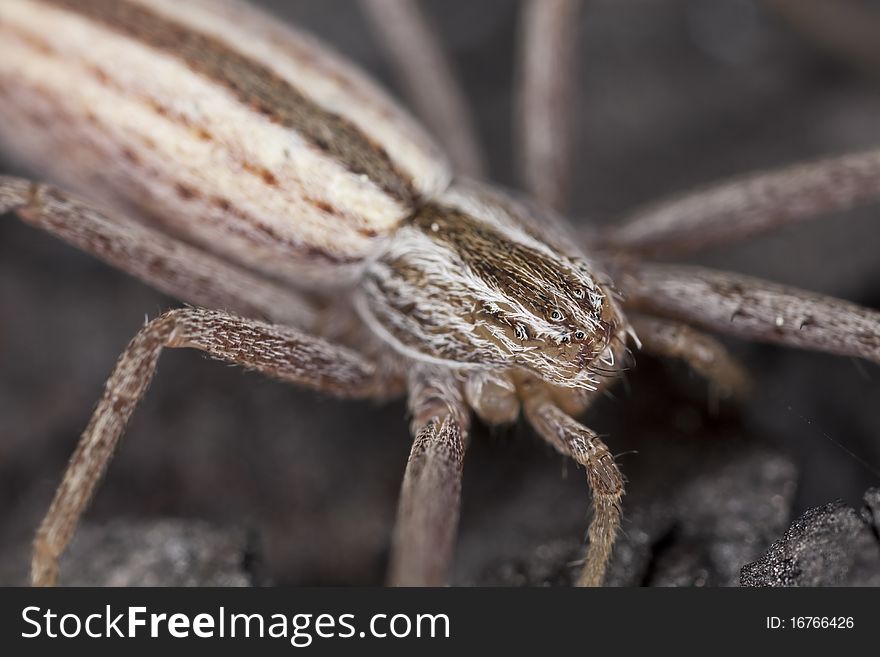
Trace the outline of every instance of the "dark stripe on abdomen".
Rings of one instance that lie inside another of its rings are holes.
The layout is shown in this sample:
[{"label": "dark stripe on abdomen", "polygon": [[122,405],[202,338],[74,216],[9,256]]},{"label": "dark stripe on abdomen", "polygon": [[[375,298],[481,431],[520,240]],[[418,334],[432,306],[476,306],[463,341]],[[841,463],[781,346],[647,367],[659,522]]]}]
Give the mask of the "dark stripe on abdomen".
[{"label": "dark stripe on abdomen", "polygon": [[143,44],[172,55],[185,62],[192,70],[229,89],[245,104],[274,122],[297,132],[313,146],[339,162],[354,175],[365,175],[377,186],[397,200],[411,207],[415,205],[417,196],[408,177],[400,172],[383,147],[372,140],[347,119],[324,109],[306,97],[288,82],[267,67],[243,55],[218,39],[193,31],[128,0],[43,0],[47,3],[87,17]]}]

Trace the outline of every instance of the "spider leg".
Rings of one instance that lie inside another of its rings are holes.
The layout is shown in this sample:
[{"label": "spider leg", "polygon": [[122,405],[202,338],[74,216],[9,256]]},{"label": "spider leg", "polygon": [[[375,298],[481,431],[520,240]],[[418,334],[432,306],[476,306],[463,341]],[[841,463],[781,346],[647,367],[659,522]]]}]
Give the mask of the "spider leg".
[{"label": "spider leg", "polygon": [[119,359],[106,385],[104,394],[80,440],[34,542],[31,577],[33,585],[53,585],[57,579],[58,563],[111,457],[129,419],[152,379],[159,356],[164,348],[195,348],[216,358],[258,371],[275,378],[337,395],[352,397],[380,396],[391,389],[375,367],[356,353],[289,328],[276,326],[219,312],[200,309],[180,309],[168,312],[147,324],[131,341]]},{"label": "spider leg", "polygon": [[857,357],[880,363],[880,312],[838,299],[804,291],[742,275],[688,266],[645,265],[638,265],[617,279],[628,307],[634,310],[692,324],[701,328],[743,338]]},{"label": "spider leg", "polygon": [[624,492],[624,481],[611,453],[603,442],[593,431],[574,420],[553,403],[545,386],[532,381],[523,384],[523,406],[526,416],[539,435],[561,453],[572,458],[585,467],[593,499],[593,516],[588,530],[589,544],[585,561],[577,585],[582,586],[601,586],[620,523],[621,510],[620,502]]},{"label": "spider leg", "polygon": [[397,586],[436,586],[445,584],[456,538],[460,504],[461,479],[469,422],[469,413],[458,383],[449,372],[417,368],[409,376],[409,405],[413,418],[411,427],[414,439],[402,486],[393,541],[388,583]]},{"label": "spider leg", "polygon": [[315,320],[315,312],[304,298],[294,292],[130,219],[103,211],[80,201],[53,187],[18,178],[0,176],[0,215],[13,210],[27,223],[42,229],[132,275],[161,291],[186,302],[209,308],[223,309],[247,316],[269,319],[304,328],[311,327]]},{"label": "spider leg", "polygon": [[571,189],[572,156],[574,144],[573,102],[576,54],[577,16],[582,0],[528,0],[523,8],[521,21],[520,88],[518,94],[518,140],[521,174],[528,190],[538,199],[556,210],[563,211],[567,208]]},{"label": "spider leg", "polygon": [[714,184],[698,191],[650,205],[634,213],[592,240],[596,247],[634,254],[659,256],[676,255],[718,245],[725,245],[785,226],[880,200],[880,148],[754,174]]},{"label": "spider leg", "polygon": [[681,359],[693,370],[705,378],[711,384],[714,393],[722,397],[731,396],[742,397],[746,395],[749,385],[748,375],[741,366],[717,340],[691,327],[680,323],[636,314],[632,314],[628,318],[641,344],[642,351],[662,357]]},{"label": "spider leg", "polygon": [[474,118],[463,91],[458,82],[449,59],[428,20],[413,0],[361,0],[361,5],[406,94],[416,111],[447,149],[457,169],[462,173],[481,178],[485,172],[484,155],[480,147]]},{"label": "spider leg", "polygon": [[880,63],[880,48],[876,37],[880,19],[880,13],[874,5],[857,0],[841,0],[831,3],[820,0],[763,0],[764,4],[790,23],[792,27],[813,41],[815,45],[840,59],[847,61],[869,74],[876,74]]}]

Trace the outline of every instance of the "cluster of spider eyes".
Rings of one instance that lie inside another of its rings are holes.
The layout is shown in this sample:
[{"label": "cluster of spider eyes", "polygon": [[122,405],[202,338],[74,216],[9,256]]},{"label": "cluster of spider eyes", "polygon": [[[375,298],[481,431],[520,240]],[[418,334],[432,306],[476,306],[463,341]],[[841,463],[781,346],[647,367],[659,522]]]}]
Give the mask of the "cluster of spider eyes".
[{"label": "cluster of spider eyes", "polygon": [[[586,334],[583,330],[578,330],[573,333],[574,340],[577,342],[580,342],[586,339]],[[571,342],[571,335],[565,335],[560,338],[560,343],[567,344]]]},{"label": "cluster of spider eyes", "polygon": [[[570,343],[573,337],[576,342],[581,342],[586,340],[587,336],[586,332],[578,328],[572,335],[564,335],[558,340],[562,343],[566,344]],[[528,340],[530,336],[526,327],[521,324],[517,324],[514,328],[515,335],[519,340],[524,341]],[[555,321],[562,321],[564,318],[560,312],[555,311],[551,314],[551,318]]]},{"label": "cluster of spider eyes", "polygon": [[[588,298],[593,309],[598,312],[601,308],[603,297],[600,293],[592,291],[588,291],[582,288],[576,288],[571,292],[575,298],[583,300]],[[560,336],[556,341],[561,344],[570,344],[573,340],[576,342],[582,342],[587,339],[588,333],[582,329],[578,329],[570,333]],[[521,341],[528,341],[531,337],[529,332],[525,325],[517,323],[513,327],[516,338]],[[561,323],[565,321],[566,317],[562,311],[557,308],[550,311],[549,316],[550,321],[557,323]]]},{"label": "cluster of spider eyes", "polygon": [[[597,311],[601,308],[603,297],[597,292],[590,290],[589,292],[583,288],[577,287],[572,290],[573,297],[580,300],[588,299],[592,308]],[[581,342],[587,339],[587,334],[583,329],[579,329],[570,334],[564,335],[558,340],[564,344],[569,344],[573,338],[575,342]],[[559,323],[565,321],[565,315],[558,309],[553,309],[550,314],[550,320]]]},{"label": "cluster of spider eyes", "polygon": [[578,287],[571,292],[576,299],[581,300],[588,298],[591,306],[594,310],[600,310],[604,296],[602,294],[594,290],[587,291],[583,288]]},{"label": "cluster of spider eyes", "polygon": [[[587,339],[587,333],[581,329],[577,329],[571,334],[567,334],[560,337],[559,341],[564,344],[569,344],[573,339],[577,342],[581,342]],[[524,341],[529,339],[529,333],[525,326],[518,324],[514,328],[515,334],[518,339]],[[565,316],[559,309],[555,309],[550,312],[549,317],[551,321],[558,323],[565,321]],[[585,298],[582,289],[579,296],[576,291],[574,295],[580,298]]]}]

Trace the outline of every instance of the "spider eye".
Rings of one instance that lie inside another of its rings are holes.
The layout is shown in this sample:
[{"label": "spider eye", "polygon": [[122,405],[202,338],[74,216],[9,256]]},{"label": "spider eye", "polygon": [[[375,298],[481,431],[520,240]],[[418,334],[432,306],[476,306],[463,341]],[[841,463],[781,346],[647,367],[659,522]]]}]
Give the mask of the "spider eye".
[{"label": "spider eye", "polygon": [[558,310],[553,310],[550,315],[551,320],[558,322],[562,321],[564,318],[563,314]]},{"label": "spider eye", "polygon": [[586,338],[586,334],[583,330],[579,330],[575,332],[574,336],[576,340],[581,341],[585,340]]},{"label": "spider eye", "polygon": [[581,288],[574,288],[573,293],[574,297],[578,299],[584,299],[586,295],[585,289]]}]

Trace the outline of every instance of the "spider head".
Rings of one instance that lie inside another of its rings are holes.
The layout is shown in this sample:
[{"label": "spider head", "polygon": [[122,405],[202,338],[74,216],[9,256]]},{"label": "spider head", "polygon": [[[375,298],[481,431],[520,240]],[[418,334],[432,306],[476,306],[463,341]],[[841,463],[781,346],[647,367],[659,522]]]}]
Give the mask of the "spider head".
[{"label": "spider head", "polygon": [[559,238],[552,225],[534,220],[534,213],[509,198],[471,185],[454,187],[439,201],[425,205],[407,226],[400,228],[383,256],[367,272],[361,310],[368,322],[397,348],[416,359],[440,361],[454,366],[523,369],[554,385],[572,388],[593,388],[598,375],[614,366],[612,344],[625,324],[608,285],[604,284],[583,255]]}]

